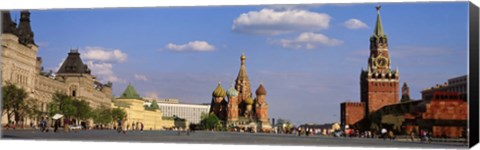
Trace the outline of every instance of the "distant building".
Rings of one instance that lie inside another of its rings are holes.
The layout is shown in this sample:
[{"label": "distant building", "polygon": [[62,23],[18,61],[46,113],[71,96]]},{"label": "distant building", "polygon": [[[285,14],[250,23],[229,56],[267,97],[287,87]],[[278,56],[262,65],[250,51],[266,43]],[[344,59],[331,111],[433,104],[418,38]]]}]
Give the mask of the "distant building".
[{"label": "distant building", "polygon": [[139,95],[131,84],[129,84],[124,91],[122,95],[114,100],[112,104],[111,104],[113,108],[121,108],[125,110],[127,114],[125,123],[132,129],[140,129],[141,124],[145,125],[144,126],[144,130],[161,130],[174,127],[175,125],[173,120],[163,120],[162,114],[161,110],[146,110],[144,106],[144,101]]},{"label": "distant building", "polygon": [[195,104],[177,103],[158,103],[160,109],[163,113],[163,116],[168,117],[173,117],[175,116],[184,119],[186,119],[188,122],[196,124],[200,123],[201,119],[201,114],[208,114],[210,107],[210,105]]},{"label": "distant building", "polygon": [[[68,54],[65,60],[57,72],[54,75],[53,71],[45,72],[42,66],[42,58],[38,56],[39,47],[34,40],[34,33],[31,28],[30,23],[30,13],[27,11],[21,11],[20,21],[19,25],[12,21],[9,11],[2,11],[1,58],[0,57],[1,73],[1,81],[2,85],[13,84],[21,88],[25,89],[29,97],[35,100],[36,104],[43,113],[43,116],[47,114],[48,104],[52,99],[53,93],[58,92],[63,93],[81,100],[86,100],[94,109],[102,105],[109,107],[112,99],[112,83],[101,83],[92,75],[90,70],[87,65],[82,62],[80,54],[77,50],[71,50]],[[31,121],[34,125],[38,123],[39,117],[32,118],[23,118],[24,121],[16,124],[29,124]],[[5,114],[2,118],[1,124],[7,124],[7,117]]]},{"label": "distant building", "polygon": [[463,76],[456,77],[454,78],[448,79],[448,81],[442,84],[438,84],[432,87],[428,88],[422,90],[422,99],[426,100],[431,99],[432,99],[433,93],[437,91],[456,92],[460,94],[460,96],[464,99],[466,99],[467,89],[467,75],[463,75]]}]

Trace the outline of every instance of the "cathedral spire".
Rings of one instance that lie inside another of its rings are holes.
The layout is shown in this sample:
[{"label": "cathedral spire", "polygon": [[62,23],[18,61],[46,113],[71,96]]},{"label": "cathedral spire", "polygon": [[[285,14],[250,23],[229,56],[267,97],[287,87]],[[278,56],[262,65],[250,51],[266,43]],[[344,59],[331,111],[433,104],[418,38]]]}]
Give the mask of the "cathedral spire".
[{"label": "cathedral spire", "polygon": [[237,80],[248,80],[248,78],[245,65],[246,57],[244,53],[243,52],[240,58],[241,60],[241,65],[237,78]]},{"label": "cathedral spire", "polygon": [[379,37],[379,36],[383,36],[384,34],[383,28],[380,15],[380,10],[381,6],[379,4],[377,7],[376,5],[377,15],[377,20],[374,32],[375,35]]},{"label": "cathedral spire", "polygon": [[6,11],[2,11],[2,33],[7,33],[16,34],[16,23],[13,22],[10,15],[10,12]]},{"label": "cathedral spire", "polygon": [[25,45],[31,44],[36,45],[34,41],[34,34],[31,28],[30,23],[30,12],[26,10],[22,11],[21,10],[21,15],[20,22],[18,28],[19,42]]}]

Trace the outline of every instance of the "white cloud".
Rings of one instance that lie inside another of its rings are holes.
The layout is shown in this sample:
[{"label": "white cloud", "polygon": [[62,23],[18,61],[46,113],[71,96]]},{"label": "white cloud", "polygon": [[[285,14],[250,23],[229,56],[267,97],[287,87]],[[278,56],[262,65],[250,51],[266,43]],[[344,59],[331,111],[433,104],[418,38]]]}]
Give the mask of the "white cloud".
[{"label": "white cloud", "polygon": [[99,80],[104,81],[119,82],[123,83],[127,82],[125,80],[118,77],[117,77],[113,71],[113,66],[111,63],[107,63],[103,62],[96,63],[92,61],[87,61],[86,63],[91,71],[92,71],[92,75],[93,74],[99,78]]},{"label": "white cloud", "polygon": [[54,68],[50,68],[53,72],[57,72],[61,67],[65,60],[65,59],[66,58],[62,59],[58,65],[56,65],[58,66]]},{"label": "white cloud", "polygon": [[123,62],[127,60],[127,54],[118,49],[114,49],[112,50],[100,47],[86,47],[84,52],[82,52],[82,57],[86,60],[98,61],[105,62]]},{"label": "white cloud", "polygon": [[156,99],[157,100],[161,98],[159,97],[158,93],[149,91],[150,92],[146,92],[145,95],[145,97],[150,98]]},{"label": "white cloud", "polygon": [[259,11],[251,11],[247,13],[242,14],[233,21],[232,30],[237,32],[253,34],[268,35],[275,35],[293,32],[299,32],[316,31],[329,28],[330,17],[328,14],[312,12],[311,11],[303,10],[289,9],[281,11],[277,11],[269,8],[266,8]]},{"label": "white cloud", "polygon": [[321,6],[325,4],[273,4],[275,5],[271,5],[267,6],[267,8],[277,10],[304,10],[312,8],[320,7]]},{"label": "white cloud", "polygon": [[148,81],[147,77],[144,75],[138,74],[134,74],[134,78],[137,80],[144,81]]},{"label": "white cloud", "polygon": [[368,28],[368,27],[365,23],[358,19],[353,19],[355,18],[351,19],[350,19],[344,22],[344,26],[349,29],[357,29]]},{"label": "white cloud", "polygon": [[344,43],[343,42],[343,41],[336,39],[330,38],[322,34],[318,33],[309,32],[306,32],[302,33],[294,39],[281,39],[274,42],[274,43],[279,45],[285,48],[306,49],[311,49],[315,48],[320,45],[332,46],[336,46]]},{"label": "white cloud", "polygon": [[167,44],[165,47],[168,49],[175,51],[196,51],[203,52],[216,50],[214,46],[209,44],[208,42],[204,41],[193,41],[185,44],[179,45],[171,43]]}]

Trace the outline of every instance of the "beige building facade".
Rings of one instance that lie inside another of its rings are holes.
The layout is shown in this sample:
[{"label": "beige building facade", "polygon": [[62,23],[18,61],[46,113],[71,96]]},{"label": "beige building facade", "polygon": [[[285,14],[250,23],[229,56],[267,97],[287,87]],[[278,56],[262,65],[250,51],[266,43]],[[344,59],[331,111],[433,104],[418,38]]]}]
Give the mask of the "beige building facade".
[{"label": "beige building facade", "polygon": [[[46,113],[48,104],[52,99],[54,92],[60,92],[88,102],[94,108],[103,105],[109,107],[112,99],[112,83],[103,84],[98,81],[92,76],[88,66],[83,63],[80,57],[80,53],[76,50],[71,50],[64,62],[55,75],[52,73],[44,73],[42,67],[42,58],[38,56],[39,47],[34,43],[34,34],[30,26],[30,13],[27,11],[22,11],[19,25],[17,26],[12,20],[9,12],[2,12],[1,54],[0,65],[1,63],[1,80],[2,86],[9,84],[13,84],[24,89],[28,93],[29,97],[35,100],[42,111]],[[24,124],[28,124],[33,121],[35,125],[38,120],[25,118]],[[1,120],[2,125],[8,123],[6,115],[3,115]]]},{"label": "beige building facade", "polygon": [[112,107],[116,108],[119,107],[114,104],[123,103],[121,108],[124,109],[127,115],[125,121],[127,128],[132,129],[132,128],[136,129],[140,128],[142,123],[144,126],[144,130],[162,130],[175,127],[175,121],[172,119],[163,119],[161,110],[146,110],[144,106],[145,101],[142,99],[131,84],[129,84],[120,97],[116,98],[114,102],[112,103]]}]

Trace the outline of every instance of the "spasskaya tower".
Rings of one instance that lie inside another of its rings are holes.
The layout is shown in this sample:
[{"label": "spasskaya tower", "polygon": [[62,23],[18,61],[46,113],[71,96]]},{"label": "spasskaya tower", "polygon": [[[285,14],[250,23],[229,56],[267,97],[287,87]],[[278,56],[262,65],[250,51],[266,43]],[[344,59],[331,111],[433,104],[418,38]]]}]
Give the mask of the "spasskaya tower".
[{"label": "spasskaya tower", "polygon": [[362,69],[360,77],[361,91],[361,102],[365,102],[366,108],[365,115],[368,115],[368,113],[375,111],[387,105],[395,104],[399,102],[399,73],[398,69],[392,70],[390,66],[391,62],[388,46],[388,39],[386,34],[384,33],[380,15],[380,6],[377,6],[377,20],[373,34],[370,38],[370,55],[368,59],[368,66],[366,70]]}]

